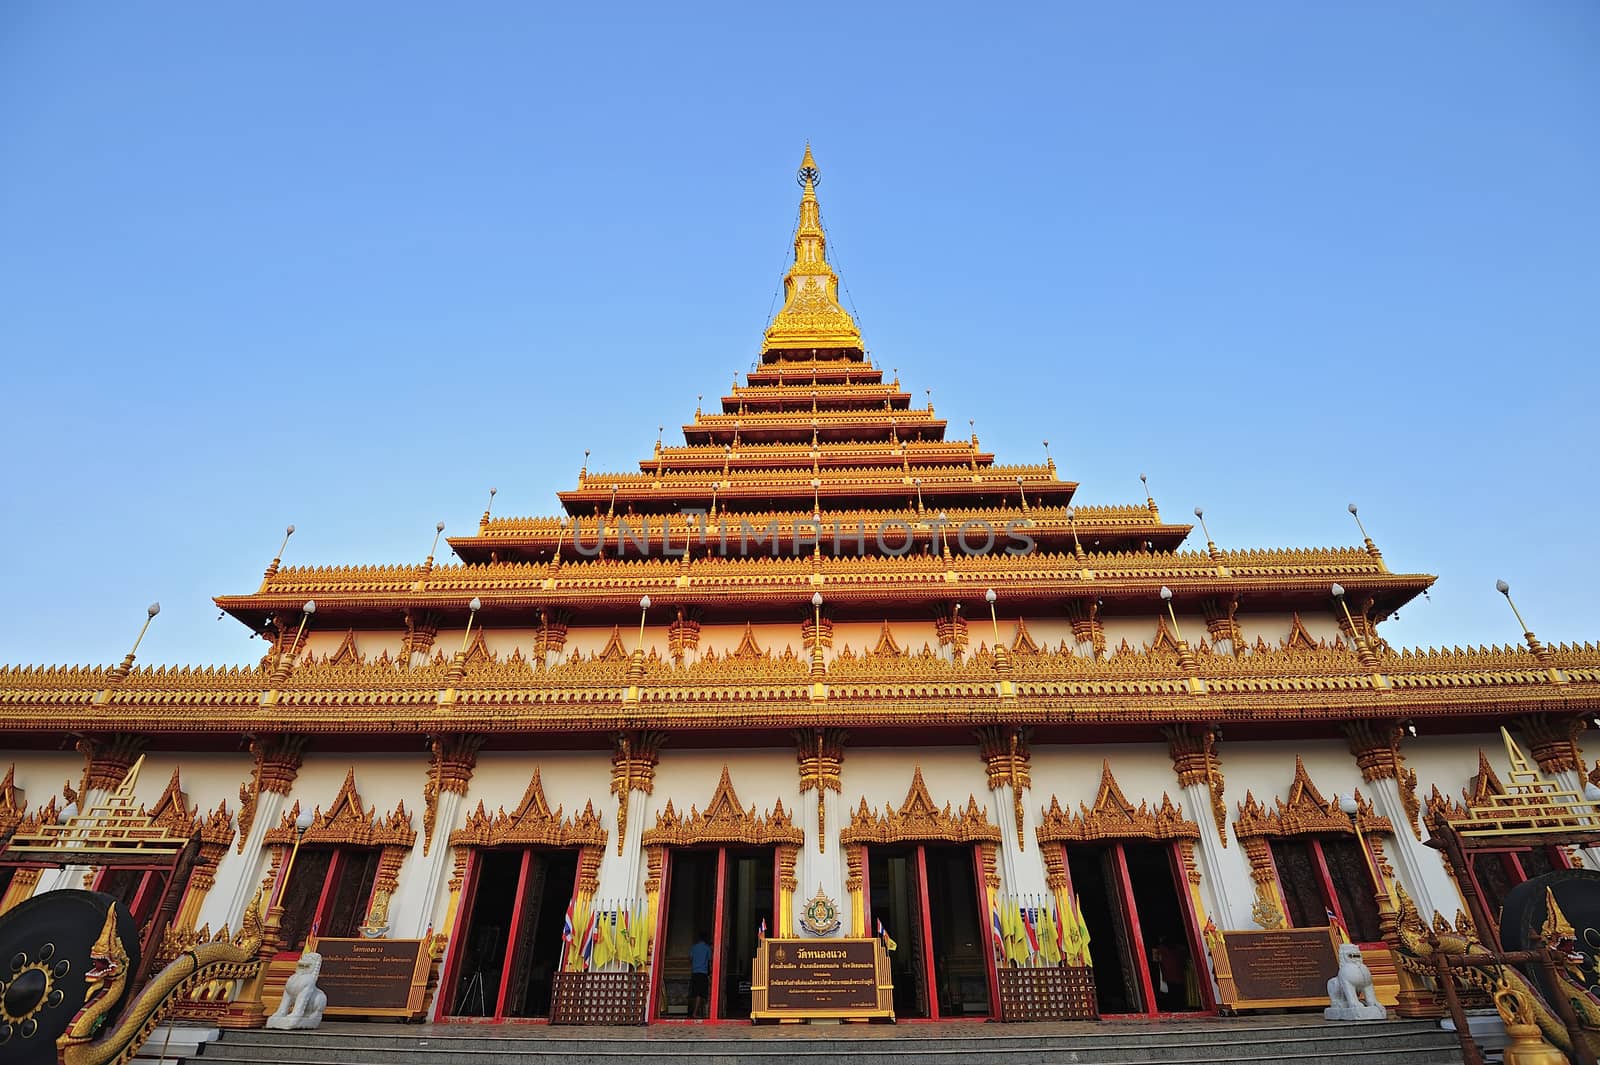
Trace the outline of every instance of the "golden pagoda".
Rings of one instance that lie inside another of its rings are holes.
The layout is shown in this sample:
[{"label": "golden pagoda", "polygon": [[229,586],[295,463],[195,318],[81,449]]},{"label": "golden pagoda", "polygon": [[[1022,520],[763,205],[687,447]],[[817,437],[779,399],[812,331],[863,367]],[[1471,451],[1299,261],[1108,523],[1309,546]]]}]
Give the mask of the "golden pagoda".
[{"label": "golden pagoda", "polygon": [[[781,308],[765,329],[758,365],[632,470],[582,470],[553,517],[482,516],[473,534],[447,538],[460,562],[285,566],[282,548],[255,590],[215,601],[269,645],[256,667],[17,666],[0,669],[0,727],[12,764],[0,805],[0,910],[50,888],[96,884],[179,943],[240,920],[259,887],[275,906],[272,942],[290,957],[307,943],[365,936],[426,942],[434,957],[428,1017],[615,1021],[749,1018],[761,941],[876,937],[887,943],[897,1017],[1006,1018],[1016,972],[1073,970],[1092,1015],[1216,1011],[1207,931],[1325,927],[1332,918],[1371,954],[1390,1002],[1384,904],[1397,882],[1424,915],[1460,909],[1460,886],[1426,841],[1419,790],[1463,791],[1508,724],[1563,794],[1583,792],[1587,767],[1579,736],[1600,705],[1600,650],[1591,644],[1399,650],[1379,628],[1435,578],[1391,571],[1374,541],[1334,548],[1224,548],[1144,500],[1082,506],[1054,463],[1002,463],[875,364],[840,296],[816,195],[820,173],[808,144],[799,171],[801,206]],[[208,839],[165,872],[71,862],[72,831],[50,828],[62,808],[155,802],[168,773],[187,826]],[[1473,873],[1485,898],[1585,856],[1513,843]],[[598,974],[635,990],[598,1006],[584,991]]]}]

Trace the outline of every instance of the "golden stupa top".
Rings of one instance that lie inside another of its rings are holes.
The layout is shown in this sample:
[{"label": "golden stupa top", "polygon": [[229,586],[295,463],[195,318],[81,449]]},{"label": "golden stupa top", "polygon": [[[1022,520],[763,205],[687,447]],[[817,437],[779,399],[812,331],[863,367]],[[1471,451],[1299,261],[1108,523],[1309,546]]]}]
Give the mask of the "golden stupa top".
[{"label": "golden stupa top", "polygon": [[803,189],[799,219],[794,238],[795,258],[784,279],[785,298],[783,306],[766,331],[764,351],[797,349],[846,350],[861,351],[865,348],[854,318],[839,304],[837,276],[826,259],[826,236],[820,220],[820,210],[814,189],[820,177],[808,143],[797,176]]}]

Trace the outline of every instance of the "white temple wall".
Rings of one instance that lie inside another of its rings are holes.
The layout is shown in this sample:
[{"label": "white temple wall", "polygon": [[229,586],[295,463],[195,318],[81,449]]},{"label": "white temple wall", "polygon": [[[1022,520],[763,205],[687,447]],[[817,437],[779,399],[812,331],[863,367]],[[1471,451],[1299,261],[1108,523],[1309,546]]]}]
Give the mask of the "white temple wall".
[{"label": "white temple wall", "polygon": [[63,793],[63,784],[69,781],[75,789],[81,785],[84,765],[83,757],[75,751],[35,751],[17,752],[11,756],[10,765],[14,766],[14,782],[16,787],[26,793],[19,799],[25,802],[27,812],[31,813],[41,806],[48,804],[52,796],[57,797],[57,809],[67,805]]}]

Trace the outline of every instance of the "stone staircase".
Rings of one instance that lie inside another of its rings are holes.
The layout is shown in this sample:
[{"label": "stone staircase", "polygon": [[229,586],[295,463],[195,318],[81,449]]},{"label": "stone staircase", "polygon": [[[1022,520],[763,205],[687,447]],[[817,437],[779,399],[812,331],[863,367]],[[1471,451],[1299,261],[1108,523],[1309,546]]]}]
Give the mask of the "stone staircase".
[{"label": "stone staircase", "polygon": [[1235,1019],[1116,1021],[1098,1024],[916,1024],[856,1026],[734,1026],[666,1025],[647,1028],[553,1028],[541,1025],[396,1025],[329,1023],[312,1032],[230,1031],[186,1061],[207,1065],[612,1065],[825,1065],[847,1060],[856,1065],[1002,1065],[1118,1065],[1184,1063],[1199,1065],[1455,1065],[1462,1060],[1455,1036],[1424,1020],[1329,1024],[1313,1014]]}]

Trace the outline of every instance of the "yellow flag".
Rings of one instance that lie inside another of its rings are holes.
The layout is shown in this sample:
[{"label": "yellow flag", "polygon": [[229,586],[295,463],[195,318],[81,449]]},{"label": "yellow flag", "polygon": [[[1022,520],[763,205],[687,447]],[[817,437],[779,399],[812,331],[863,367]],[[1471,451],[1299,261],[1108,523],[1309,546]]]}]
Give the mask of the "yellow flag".
[{"label": "yellow flag", "polygon": [[1038,933],[1040,937],[1042,958],[1045,964],[1051,966],[1058,965],[1062,959],[1057,938],[1057,929],[1051,906],[1041,906]]},{"label": "yellow flag", "polygon": [[1093,964],[1089,947],[1091,939],[1089,929],[1083,917],[1080,901],[1074,895],[1073,902],[1076,924],[1077,922],[1081,944],[1082,964],[1086,966],[1092,966]]}]

